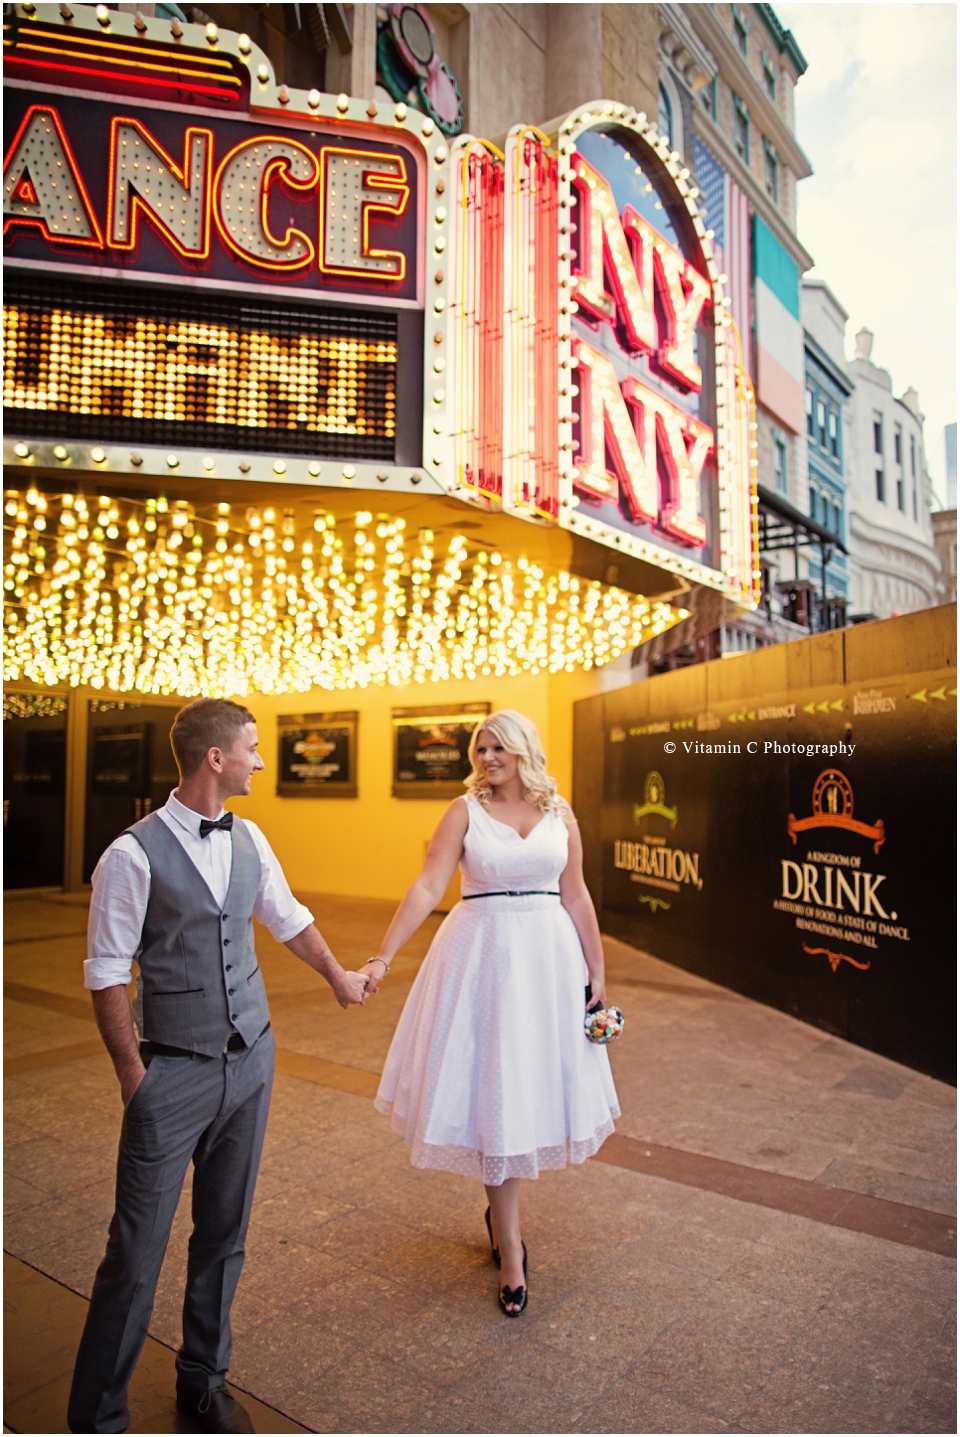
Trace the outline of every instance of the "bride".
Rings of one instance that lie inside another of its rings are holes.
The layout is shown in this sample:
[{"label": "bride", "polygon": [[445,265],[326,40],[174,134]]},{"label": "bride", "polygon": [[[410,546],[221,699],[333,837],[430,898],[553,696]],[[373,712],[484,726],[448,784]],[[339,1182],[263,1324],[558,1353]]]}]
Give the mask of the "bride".
[{"label": "bride", "polygon": [[376,1102],[409,1144],[413,1165],[482,1178],[488,1199],[486,1218],[494,1262],[501,1267],[500,1305],[508,1317],[518,1317],[527,1305],[527,1255],[520,1228],[520,1180],[590,1158],[612,1132],[619,1109],[605,1048],[589,1043],[584,1032],[585,988],[606,1007],[604,960],[597,920],[582,874],[582,845],[574,816],[549,776],[536,727],[517,711],[504,710],[483,720],[471,738],[468,793],[451,804],[434,834],[423,869],[402,900],[376,956],[365,965],[369,993],[376,992],[394,956],[436,906],[460,863],[462,899],[440,927],[410,992],[390,1048]]}]

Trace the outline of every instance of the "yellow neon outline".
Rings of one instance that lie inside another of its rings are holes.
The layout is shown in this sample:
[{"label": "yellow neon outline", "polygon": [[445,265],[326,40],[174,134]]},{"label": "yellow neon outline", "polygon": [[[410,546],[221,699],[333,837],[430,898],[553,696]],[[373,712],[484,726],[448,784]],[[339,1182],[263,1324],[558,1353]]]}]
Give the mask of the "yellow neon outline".
[{"label": "yellow neon outline", "polygon": [[[214,66],[231,69],[230,61],[221,56],[208,55],[172,50],[161,52],[179,60],[182,54],[183,61],[200,65],[207,63]],[[130,46],[98,38],[91,38],[73,32],[67,42],[79,46],[93,46],[98,52],[104,49],[110,49],[128,53]],[[40,30],[36,31],[30,30],[30,34],[36,35],[38,39],[48,37],[53,43],[60,37],[58,32]],[[18,40],[16,46],[8,52],[12,54],[22,48],[41,48],[38,44],[27,41],[22,42]],[[70,54],[69,49],[58,53]],[[148,54],[157,54],[157,51],[149,51]]]},{"label": "yellow neon outline", "polygon": [[[207,259],[210,252],[210,223],[212,162],[214,151],[214,133],[207,128],[190,126],[184,132],[184,161],[182,174],[164,148],[140,121],[128,116],[114,115],[111,119],[108,183],[107,248],[126,252],[135,250],[139,232],[139,211],[156,229],[161,239],[171,244],[181,257],[189,259]],[[188,192],[192,187],[185,182],[191,156],[193,136],[206,136],[208,142],[205,157],[202,204],[203,214],[202,247],[198,250],[186,249],[164,223],[145,203],[133,186],[128,185],[131,203],[129,243],[114,239],[114,190],[117,150],[117,127],[121,124],[130,125],[138,131],[169,167],[173,175]]]},{"label": "yellow neon outline", "polygon": [[[340,146],[321,146],[319,157],[320,168],[319,191],[318,269],[320,273],[362,278],[368,282],[402,284],[406,275],[406,256],[402,251],[374,250],[369,249],[369,217],[372,212],[382,212],[398,219],[405,214],[411,193],[403,154],[392,155]],[[398,208],[360,201],[363,217],[362,254],[372,258],[395,259],[399,261],[399,273],[387,274],[357,267],[327,266],[324,259],[325,232],[326,158],[328,154],[395,162],[399,167],[400,175],[393,177],[376,172],[364,171],[363,188],[404,191],[402,202]]]},{"label": "yellow neon outline", "polygon": [[[287,273],[312,264],[316,252],[309,236],[290,225],[284,243],[289,243],[294,236],[304,241],[309,251],[306,256],[296,260],[271,260],[249,254],[227,231],[221,217],[219,199],[221,181],[224,170],[239,152],[254,145],[268,142],[289,145],[308,157],[314,163],[314,172],[311,180],[299,182],[287,177],[282,180],[290,189],[308,191],[318,183],[319,167],[316,155],[304,145],[291,137],[266,134],[241,141],[230,150],[221,162],[213,182],[212,208],[216,227],[224,244],[245,262],[270,272]],[[261,173],[260,191],[261,229],[269,244],[278,244],[266,226],[266,206],[270,172],[276,167],[289,168],[289,162],[285,157],[277,156],[267,162]]]},{"label": "yellow neon outline", "polygon": [[50,243],[68,243],[102,250],[104,246],[103,236],[80,170],[68,139],[58,111],[53,105],[33,104],[27,110],[4,158],[4,177],[34,115],[45,112],[49,114],[64,151],[93,232],[92,238],[60,237],[51,234],[44,219],[37,217],[11,215],[5,219],[3,230],[4,237],[13,225],[39,228],[44,238]]}]

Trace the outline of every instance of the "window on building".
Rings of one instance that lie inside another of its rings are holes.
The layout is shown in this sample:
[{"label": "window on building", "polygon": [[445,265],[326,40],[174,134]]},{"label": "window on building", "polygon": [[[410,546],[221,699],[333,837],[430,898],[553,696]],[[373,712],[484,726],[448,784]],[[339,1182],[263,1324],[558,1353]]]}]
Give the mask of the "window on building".
[{"label": "window on building", "polygon": [[732,8],[734,37],[738,46],[743,54],[747,56],[748,44],[748,25],[739,6],[735,5]]},{"label": "window on building", "polygon": [[781,431],[774,429],[773,434],[773,463],[774,487],[777,492],[786,495],[788,490],[787,475],[787,441],[785,436]]},{"label": "window on building", "polygon": [[916,479],[917,470],[916,465],[916,443],[915,436],[911,435],[910,442],[910,464],[912,477]]},{"label": "window on building", "polygon": [[778,204],[779,188],[779,161],[776,151],[770,143],[765,138],[764,143],[764,178],[766,193],[772,200],[774,204]]},{"label": "window on building", "polygon": [[882,503],[885,502],[885,476],[882,467],[877,467],[875,472],[876,494],[877,500]]},{"label": "window on building", "polygon": [[876,454],[882,456],[884,451],[883,446],[883,427],[882,416],[875,412],[873,422],[874,444],[874,450]]},{"label": "window on building", "polygon": [[827,445],[826,406],[822,399],[818,399],[817,404],[817,434],[819,445],[826,450]]},{"label": "window on building", "polygon": [[776,101],[776,88],[777,84],[775,71],[765,55],[762,58],[762,66],[764,87],[768,96],[772,101]]},{"label": "window on building", "polygon": [[814,407],[814,392],[808,387],[805,394],[805,406],[807,422],[807,430],[809,437],[813,438],[815,434]]},{"label": "window on building", "polygon": [[896,470],[896,486],[897,506],[900,511],[905,513],[905,488],[904,483],[902,429],[900,425],[896,425],[894,432],[894,455]]},{"label": "window on building", "polygon": [[662,81],[659,85],[659,103],[658,126],[661,134],[667,138],[672,149],[674,145],[673,134],[674,130],[673,119],[673,109],[669,95]]},{"label": "window on building", "polygon": [[842,538],[842,513],[840,504],[833,504],[833,521],[832,526],[833,530],[838,536]]},{"label": "window on building", "polygon": [[811,485],[809,489],[809,508],[810,516],[815,522],[819,522],[819,494],[816,488]]},{"label": "window on building", "polygon": [[700,88],[700,103],[713,120],[717,119],[717,80],[716,76],[708,83]]},{"label": "window on building", "polygon": [[739,97],[734,96],[734,143],[736,151],[747,166],[750,162],[750,117],[748,111]]},{"label": "window on building", "polygon": [[832,456],[836,459],[840,459],[839,434],[839,416],[836,410],[831,409],[828,414],[828,427],[829,449]]}]

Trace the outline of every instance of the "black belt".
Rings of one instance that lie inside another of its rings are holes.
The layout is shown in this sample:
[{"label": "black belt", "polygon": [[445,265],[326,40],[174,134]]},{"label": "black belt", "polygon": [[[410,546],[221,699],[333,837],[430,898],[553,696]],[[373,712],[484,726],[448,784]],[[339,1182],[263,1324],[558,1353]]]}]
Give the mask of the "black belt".
[{"label": "black belt", "polygon": [[535,890],[531,891],[506,891],[474,894],[472,895],[463,895],[463,901],[470,901],[474,899],[496,896],[525,897],[526,896],[560,896],[559,891],[552,891]]},{"label": "black belt", "polygon": [[[140,1054],[152,1057],[157,1056],[166,1056],[178,1058],[194,1058],[208,1056],[194,1051],[146,1040],[139,1044]],[[238,1032],[234,1032],[225,1046],[225,1052],[239,1052],[245,1050],[247,1045],[242,1037]],[[258,1036],[257,1042],[269,1029],[271,1025],[269,1021]]]}]

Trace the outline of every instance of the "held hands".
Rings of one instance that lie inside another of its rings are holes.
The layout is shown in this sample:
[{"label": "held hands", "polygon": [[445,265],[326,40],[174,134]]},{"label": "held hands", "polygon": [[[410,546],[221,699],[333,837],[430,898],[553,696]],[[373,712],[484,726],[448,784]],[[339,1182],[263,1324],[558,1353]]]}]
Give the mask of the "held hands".
[{"label": "held hands", "polygon": [[367,960],[360,972],[366,981],[366,992],[368,996],[376,993],[389,970],[389,965],[387,960],[378,957]]},{"label": "held hands", "polygon": [[337,1001],[343,1010],[354,1004],[364,1005],[367,990],[366,981],[366,975],[362,972],[348,972],[342,970],[336,981],[332,984]]}]

